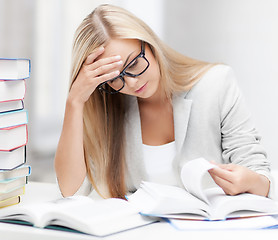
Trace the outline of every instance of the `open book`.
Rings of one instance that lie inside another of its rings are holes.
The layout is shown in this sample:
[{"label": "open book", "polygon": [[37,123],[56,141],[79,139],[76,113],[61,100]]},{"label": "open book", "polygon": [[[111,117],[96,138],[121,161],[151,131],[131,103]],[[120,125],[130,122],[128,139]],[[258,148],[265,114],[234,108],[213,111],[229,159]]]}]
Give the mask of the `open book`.
[{"label": "open book", "polygon": [[254,216],[272,214],[278,213],[278,206],[276,202],[268,198],[256,195],[246,193],[233,196],[226,195],[222,189],[216,185],[210,188],[203,188],[204,175],[209,174],[207,170],[218,167],[201,158],[186,163],[183,167],[181,173],[181,177],[184,187],[184,188],[177,187],[148,182],[142,182],[140,188],[133,194],[129,196],[128,201],[139,209],[142,214],[150,216],[184,219],[205,219],[214,220],[248,216]]},{"label": "open book", "polygon": [[127,201],[120,199],[116,199],[94,200],[89,197],[81,196],[74,196],[53,201],[29,205],[18,205],[6,208],[0,211],[0,222],[14,223],[35,226],[35,227],[79,232],[99,236],[103,236],[145,225],[157,220],[153,219],[147,218],[139,214],[137,210],[130,205]]}]

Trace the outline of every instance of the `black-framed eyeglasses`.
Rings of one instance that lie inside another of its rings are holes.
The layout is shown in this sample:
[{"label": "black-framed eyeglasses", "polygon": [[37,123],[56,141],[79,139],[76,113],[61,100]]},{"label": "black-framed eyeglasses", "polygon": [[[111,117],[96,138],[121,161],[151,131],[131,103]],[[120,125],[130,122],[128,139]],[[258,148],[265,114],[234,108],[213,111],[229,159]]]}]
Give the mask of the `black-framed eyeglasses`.
[{"label": "black-framed eyeglasses", "polygon": [[113,94],[117,93],[124,88],[125,84],[124,76],[135,77],[139,76],[145,72],[148,68],[150,64],[149,63],[149,62],[145,56],[145,44],[142,40],[141,43],[141,51],[121,72],[118,76],[114,78],[104,82],[99,85],[98,88],[101,91],[103,91],[110,94]]}]

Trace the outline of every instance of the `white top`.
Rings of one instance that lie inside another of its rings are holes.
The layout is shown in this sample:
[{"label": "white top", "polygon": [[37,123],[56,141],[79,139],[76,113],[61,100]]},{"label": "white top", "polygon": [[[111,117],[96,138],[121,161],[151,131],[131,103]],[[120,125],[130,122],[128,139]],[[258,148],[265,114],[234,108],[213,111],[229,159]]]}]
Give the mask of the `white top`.
[{"label": "white top", "polygon": [[167,144],[156,146],[152,146],[143,144],[143,155],[144,163],[146,170],[146,177],[145,181],[149,181],[164,184],[178,186],[177,175],[174,171],[173,165],[173,161],[176,154],[176,150],[175,141]]}]

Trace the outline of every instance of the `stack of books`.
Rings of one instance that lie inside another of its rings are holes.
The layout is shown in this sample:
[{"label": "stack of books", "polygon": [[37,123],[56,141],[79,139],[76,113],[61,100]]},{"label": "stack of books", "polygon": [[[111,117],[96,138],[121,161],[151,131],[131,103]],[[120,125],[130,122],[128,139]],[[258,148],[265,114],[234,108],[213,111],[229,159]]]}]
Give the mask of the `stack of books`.
[{"label": "stack of books", "polygon": [[30,59],[8,59],[0,58],[0,208],[16,204],[20,202],[20,196],[24,193],[27,182],[27,178],[31,172],[31,167],[26,164],[26,147],[28,139],[28,131],[27,127],[28,117],[27,110],[25,109],[23,100],[26,92],[26,81],[30,76]]}]

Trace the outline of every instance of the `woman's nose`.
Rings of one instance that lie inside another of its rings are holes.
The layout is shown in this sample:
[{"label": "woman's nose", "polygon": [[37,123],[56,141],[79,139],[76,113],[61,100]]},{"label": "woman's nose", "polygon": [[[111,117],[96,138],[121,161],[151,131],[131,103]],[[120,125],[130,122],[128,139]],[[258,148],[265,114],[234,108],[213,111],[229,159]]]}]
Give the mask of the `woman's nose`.
[{"label": "woman's nose", "polygon": [[129,88],[133,88],[137,86],[137,83],[138,79],[133,77],[125,76],[125,80],[126,86],[127,84]]}]

